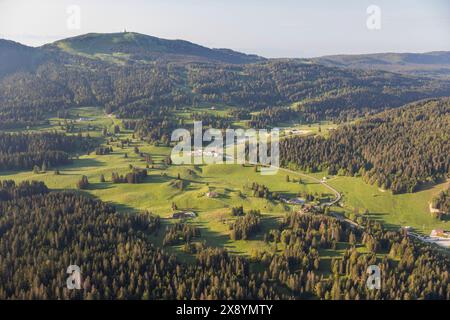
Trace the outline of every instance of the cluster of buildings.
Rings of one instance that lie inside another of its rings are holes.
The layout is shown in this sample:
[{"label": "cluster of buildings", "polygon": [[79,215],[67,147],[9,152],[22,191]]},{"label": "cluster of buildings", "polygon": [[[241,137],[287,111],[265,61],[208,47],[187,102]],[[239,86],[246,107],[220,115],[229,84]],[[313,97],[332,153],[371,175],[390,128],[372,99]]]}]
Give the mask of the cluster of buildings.
[{"label": "cluster of buildings", "polygon": [[432,230],[429,237],[428,238],[428,242],[432,242],[442,247],[446,248],[450,248],[450,232],[446,231],[442,229],[436,229]]},{"label": "cluster of buildings", "polygon": [[430,238],[441,238],[450,240],[450,232],[445,231],[442,229],[433,229],[430,234]]},{"label": "cluster of buildings", "polygon": [[232,159],[232,157],[224,154],[222,149],[216,148],[210,148],[207,150],[200,149],[196,149],[192,152],[188,152],[185,154],[190,155],[196,157],[204,157],[204,156],[208,157],[224,159]]},{"label": "cluster of buildings", "polygon": [[307,205],[303,205],[301,209],[298,211],[301,213],[323,213],[324,211],[322,207],[317,205],[309,204],[305,204]]},{"label": "cluster of buildings", "polygon": [[321,206],[312,204],[313,203],[306,203],[306,200],[302,198],[297,197],[295,198],[288,199],[281,197],[280,200],[286,204],[302,206],[299,212],[304,213],[323,213],[323,209]]},{"label": "cluster of buildings", "polygon": [[433,229],[430,234],[429,236],[423,236],[414,232],[410,226],[405,226],[401,228],[406,231],[408,235],[427,243],[433,243],[439,246],[446,248],[450,248],[450,232],[446,231],[442,229]]}]

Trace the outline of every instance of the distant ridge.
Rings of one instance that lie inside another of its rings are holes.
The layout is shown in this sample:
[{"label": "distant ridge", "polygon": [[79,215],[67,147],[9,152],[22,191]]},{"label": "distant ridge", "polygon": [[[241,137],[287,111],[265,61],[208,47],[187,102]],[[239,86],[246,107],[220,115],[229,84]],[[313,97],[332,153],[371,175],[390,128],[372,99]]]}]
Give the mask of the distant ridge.
[{"label": "distant ridge", "polygon": [[0,77],[12,73],[20,71],[25,71],[30,69],[36,66],[43,61],[46,57],[45,53],[38,49],[20,44],[20,43],[9,40],[0,39]]},{"label": "distant ridge", "polygon": [[382,53],[351,55],[337,55],[325,56],[311,59],[312,61],[329,66],[345,68],[380,70],[407,74],[419,76],[424,76],[444,78],[450,78],[450,52],[446,51],[433,51],[435,52],[417,53]]}]

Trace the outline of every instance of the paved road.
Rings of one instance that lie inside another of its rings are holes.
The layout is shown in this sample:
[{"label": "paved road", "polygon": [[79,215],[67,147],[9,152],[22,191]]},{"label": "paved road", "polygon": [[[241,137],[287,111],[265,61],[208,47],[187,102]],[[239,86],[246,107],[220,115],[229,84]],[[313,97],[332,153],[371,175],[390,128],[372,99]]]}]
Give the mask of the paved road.
[{"label": "paved road", "polygon": [[[298,175],[303,176],[316,182],[320,183],[332,191],[336,196],[334,200],[330,202],[322,204],[325,206],[331,206],[335,204],[340,201],[342,197],[341,193],[331,186],[324,181],[318,179],[312,176],[291,170],[283,168],[279,168],[279,170],[290,173]],[[413,232],[408,232],[408,235],[418,240],[429,244],[433,243],[445,248],[450,248],[450,240],[447,241],[432,239],[429,237],[425,237]],[[341,221],[343,221],[356,228],[364,228],[354,221],[335,213],[330,212],[330,215]]]}]

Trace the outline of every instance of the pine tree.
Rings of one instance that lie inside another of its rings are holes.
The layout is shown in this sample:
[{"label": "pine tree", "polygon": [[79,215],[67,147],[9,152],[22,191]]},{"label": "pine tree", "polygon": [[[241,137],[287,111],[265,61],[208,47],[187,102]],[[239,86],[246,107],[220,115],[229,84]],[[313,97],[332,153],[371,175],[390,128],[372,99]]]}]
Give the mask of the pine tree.
[{"label": "pine tree", "polygon": [[46,161],[44,161],[41,167],[41,171],[45,173],[47,170],[47,166]]}]

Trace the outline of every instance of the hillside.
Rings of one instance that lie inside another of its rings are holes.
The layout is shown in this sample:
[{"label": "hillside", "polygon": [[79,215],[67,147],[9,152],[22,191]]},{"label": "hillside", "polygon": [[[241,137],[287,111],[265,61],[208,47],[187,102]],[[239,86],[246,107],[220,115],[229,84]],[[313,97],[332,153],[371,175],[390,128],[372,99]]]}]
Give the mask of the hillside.
[{"label": "hillside", "polygon": [[40,50],[35,48],[29,47],[13,41],[0,39],[0,78],[11,73],[31,70],[38,65],[46,60],[46,54]]},{"label": "hillside", "polygon": [[169,40],[146,35],[132,32],[117,33],[105,34],[91,33],[62,40],[43,46],[42,49],[47,50],[61,50],[67,53],[88,57],[114,61],[130,62],[141,61],[152,61],[205,62],[217,62],[237,64],[250,63],[265,60],[255,55],[249,55],[231,50],[221,49],[212,49],[182,40]]},{"label": "hillside", "polygon": [[367,183],[374,184],[383,189],[391,189],[393,193],[414,192],[428,182],[434,183],[446,179],[450,172],[450,146],[448,137],[450,133],[450,99],[446,98],[417,102],[395,110],[389,110],[352,124],[343,126],[331,133],[329,138],[317,137],[297,137],[283,141],[280,147],[280,154],[283,165],[294,165],[309,171],[315,171],[328,170],[329,174],[356,176],[362,176]]},{"label": "hillside", "polygon": [[450,79],[450,52],[442,51],[435,52],[421,53],[383,53],[355,55],[337,55],[327,56],[311,59],[315,62],[330,66],[359,69],[372,70],[380,70],[400,73],[418,76],[423,76]]},{"label": "hillside", "polygon": [[161,39],[149,36],[128,32],[111,34],[89,34],[63,40],[38,48],[31,48],[8,42],[0,49],[0,56],[15,56],[16,64],[1,60],[9,74],[0,78],[0,128],[24,127],[42,122],[50,115],[77,106],[99,106],[109,113],[115,112],[121,117],[142,117],[161,107],[180,108],[188,106],[228,105],[249,111],[258,111],[264,108],[297,104],[302,118],[308,121],[329,120],[345,121],[421,99],[450,95],[450,80],[438,80],[425,77],[414,77],[388,72],[331,67],[296,59],[264,59],[239,53],[225,49],[209,49],[186,41]]},{"label": "hillside", "polygon": [[72,63],[61,63],[57,60],[42,65],[34,72],[12,74],[0,81],[0,111],[3,127],[25,126],[31,123],[44,120],[47,116],[72,107],[94,105],[104,108],[108,113],[116,111],[119,116],[132,117],[139,117],[161,107],[181,108],[187,106],[202,106],[214,104],[230,105],[239,109],[256,110],[276,106],[284,106],[298,103],[302,112],[310,121],[339,119],[344,120],[389,108],[398,107],[406,103],[425,98],[450,95],[450,82],[418,78],[411,78],[391,73],[347,70],[327,67],[316,64],[306,64],[295,61],[268,61],[263,63],[240,65],[210,64],[192,64],[175,66],[170,63],[122,66],[106,64],[100,60],[79,57]]}]

